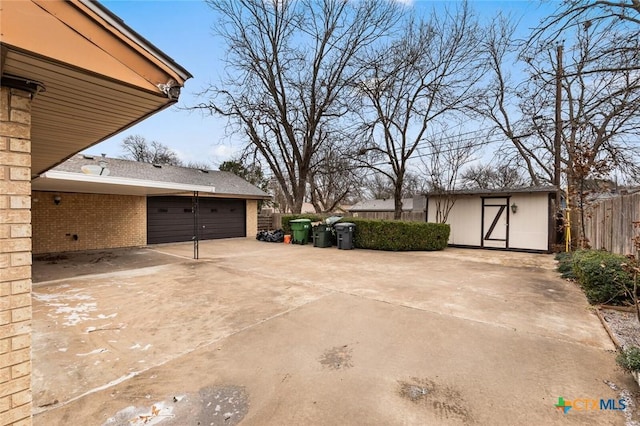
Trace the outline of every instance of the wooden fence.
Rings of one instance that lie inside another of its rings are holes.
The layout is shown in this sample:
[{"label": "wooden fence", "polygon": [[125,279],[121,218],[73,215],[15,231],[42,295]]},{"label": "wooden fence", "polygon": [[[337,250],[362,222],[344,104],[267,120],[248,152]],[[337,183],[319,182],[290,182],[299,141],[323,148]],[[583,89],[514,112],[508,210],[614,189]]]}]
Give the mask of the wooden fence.
[{"label": "wooden fence", "polygon": [[273,225],[273,214],[258,214],[258,231],[266,231],[276,229]]},{"label": "wooden fence", "polygon": [[605,249],[611,252],[624,255],[632,253],[632,240],[634,236],[633,221],[640,221],[640,193],[622,195],[600,201],[588,207],[585,211],[585,233],[591,247],[595,249]]}]

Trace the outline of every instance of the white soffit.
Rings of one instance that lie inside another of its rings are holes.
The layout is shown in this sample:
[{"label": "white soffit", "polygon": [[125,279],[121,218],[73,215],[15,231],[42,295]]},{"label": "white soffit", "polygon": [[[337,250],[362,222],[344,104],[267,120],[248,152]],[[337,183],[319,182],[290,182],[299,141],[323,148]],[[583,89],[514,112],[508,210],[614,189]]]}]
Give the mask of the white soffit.
[{"label": "white soffit", "polygon": [[32,181],[32,190],[41,191],[75,192],[86,193],[94,193],[128,195],[155,195],[189,193],[197,192],[207,194],[214,194],[216,188],[212,186],[195,185],[167,182],[163,182],[121,177],[88,175],[69,172],[55,171],[47,171]]}]

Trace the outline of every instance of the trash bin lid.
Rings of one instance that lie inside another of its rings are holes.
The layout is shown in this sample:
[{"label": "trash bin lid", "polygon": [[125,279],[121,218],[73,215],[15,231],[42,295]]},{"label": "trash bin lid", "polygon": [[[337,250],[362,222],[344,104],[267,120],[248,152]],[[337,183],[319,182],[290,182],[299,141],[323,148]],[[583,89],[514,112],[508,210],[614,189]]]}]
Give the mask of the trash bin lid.
[{"label": "trash bin lid", "polygon": [[353,223],[347,222],[340,222],[342,223],[337,223],[333,226],[336,228],[346,228],[353,227],[357,226]]},{"label": "trash bin lid", "polygon": [[297,219],[293,220],[290,220],[290,223],[310,223],[311,221],[311,219]]},{"label": "trash bin lid", "polygon": [[342,219],[342,216],[332,216],[327,218],[326,217],[325,221],[327,225],[332,225]]}]

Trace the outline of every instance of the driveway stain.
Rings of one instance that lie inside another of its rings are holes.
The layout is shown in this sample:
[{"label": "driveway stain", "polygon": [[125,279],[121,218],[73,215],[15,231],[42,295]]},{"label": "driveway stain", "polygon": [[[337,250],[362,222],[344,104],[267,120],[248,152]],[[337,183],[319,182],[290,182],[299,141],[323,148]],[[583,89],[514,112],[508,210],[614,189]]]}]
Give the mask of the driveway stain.
[{"label": "driveway stain", "polygon": [[473,418],[459,392],[452,388],[445,386],[436,384],[434,381],[427,378],[418,378],[414,377],[407,381],[403,380],[398,381],[398,393],[402,398],[410,401],[417,406],[432,411],[440,420],[451,420],[461,422],[464,424],[470,424],[474,423]]},{"label": "driveway stain", "polygon": [[325,351],[319,361],[322,366],[333,370],[339,370],[353,367],[352,359],[353,351],[347,344],[342,346],[336,346]]},{"label": "driveway stain", "polygon": [[148,426],[158,424],[169,426],[199,425],[216,426],[238,425],[249,411],[249,398],[245,388],[241,386],[229,385],[226,386],[212,386],[201,388],[197,394],[176,395],[167,400],[156,402],[149,406],[138,407],[130,406],[121,410],[105,422],[102,426]]},{"label": "driveway stain", "polygon": [[[246,416],[249,406],[249,398],[245,388],[240,386],[228,385],[230,386],[222,386],[206,387],[201,389],[198,394],[199,400],[196,405],[200,405],[200,410],[195,416],[192,421],[194,425],[208,425],[212,426],[225,425],[236,425]],[[176,424],[185,424],[182,422],[176,422]]]}]

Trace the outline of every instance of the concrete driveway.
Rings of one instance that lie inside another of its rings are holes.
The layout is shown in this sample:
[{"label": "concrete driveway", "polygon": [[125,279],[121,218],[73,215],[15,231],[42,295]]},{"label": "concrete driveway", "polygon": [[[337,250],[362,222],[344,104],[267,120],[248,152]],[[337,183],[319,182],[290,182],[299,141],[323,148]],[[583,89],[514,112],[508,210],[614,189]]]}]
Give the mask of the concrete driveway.
[{"label": "concrete driveway", "polygon": [[630,377],[616,368],[614,347],[578,288],[558,277],[552,256],[456,249],[439,252],[381,252],[265,243],[246,239],[201,242],[199,261],[192,260],[192,244],[181,244],[79,255],[45,258],[34,263],[33,338],[33,388],[36,425],[233,425],[383,424],[388,425],[437,424],[631,424],[632,411],[571,409],[566,414],[554,407],[559,399],[618,400],[637,388]]}]

